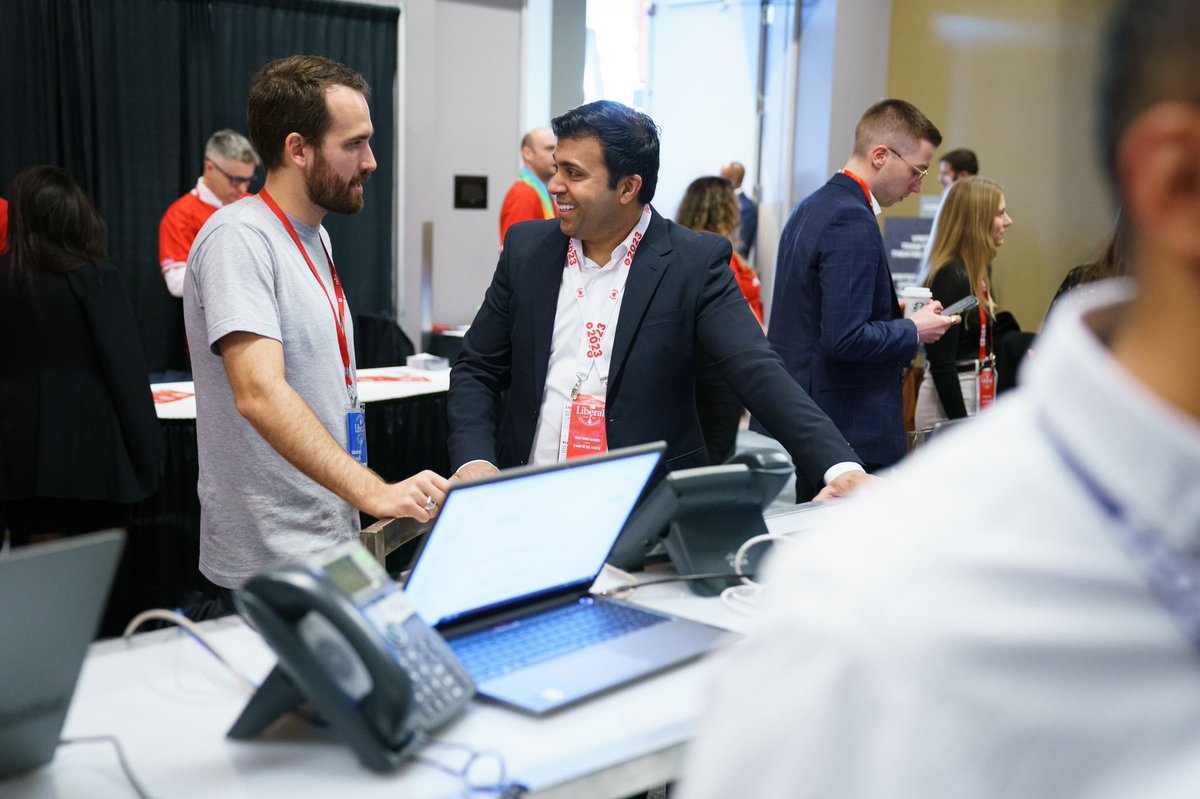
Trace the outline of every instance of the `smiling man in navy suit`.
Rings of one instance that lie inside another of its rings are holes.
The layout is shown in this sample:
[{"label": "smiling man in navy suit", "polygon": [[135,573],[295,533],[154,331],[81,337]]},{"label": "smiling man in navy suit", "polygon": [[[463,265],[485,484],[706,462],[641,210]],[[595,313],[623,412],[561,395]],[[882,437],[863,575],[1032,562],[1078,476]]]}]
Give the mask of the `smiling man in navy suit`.
[{"label": "smiling man in navy suit", "polygon": [[[905,453],[901,376],[919,344],[936,341],[957,318],[940,317],[941,304],[934,301],[906,320],[896,298],[876,214],[920,189],[942,136],[932,122],[910,103],[889,98],[869,108],[856,127],[854,152],[846,165],[823,186],[799,204],[785,226],[780,242],[768,336],[790,373],[834,422],[872,471],[896,463]],[[755,428],[767,423],[755,416]]]},{"label": "smiling man in navy suit", "polygon": [[695,406],[694,378],[697,349],[708,350],[744,403],[788,449],[799,471],[833,497],[867,480],[858,458],[832,422],[792,380],[764,338],[730,271],[731,242],[713,234],[694,233],[661,217],[649,205],[655,191],[659,161],[658,129],[648,116],[618,103],[602,101],[578,107],[554,120],[557,171],[547,185],[558,206],[560,219],[520,223],[510,228],[496,272],[451,375],[449,396],[450,456],[459,477],[483,476],[500,468],[529,463],[551,463],[569,457],[662,439],[668,443],[667,469],[705,465],[708,458]]}]

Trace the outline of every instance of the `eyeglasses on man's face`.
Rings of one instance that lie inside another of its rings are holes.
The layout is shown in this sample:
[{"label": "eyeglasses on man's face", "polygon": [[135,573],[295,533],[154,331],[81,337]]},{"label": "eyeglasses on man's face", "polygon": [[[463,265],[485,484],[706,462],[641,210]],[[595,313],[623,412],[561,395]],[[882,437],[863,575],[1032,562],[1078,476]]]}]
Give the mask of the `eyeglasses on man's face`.
[{"label": "eyeglasses on man's face", "polygon": [[914,178],[915,178],[919,181],[923,180],[928,174],[928,170],[919,168],[911,163],[892,147],[885,145],[890,152],[899,158],[912,170]]},{"label": "eyeglasses on man's face", "polygon": [[221,168],[216,162],[209,159],[209,163],[211,163],[215,169],[227,179],[234,188],[241,187],[248,187],[254,178],[254,173],[247,177],[241,177],[230,174]]}]

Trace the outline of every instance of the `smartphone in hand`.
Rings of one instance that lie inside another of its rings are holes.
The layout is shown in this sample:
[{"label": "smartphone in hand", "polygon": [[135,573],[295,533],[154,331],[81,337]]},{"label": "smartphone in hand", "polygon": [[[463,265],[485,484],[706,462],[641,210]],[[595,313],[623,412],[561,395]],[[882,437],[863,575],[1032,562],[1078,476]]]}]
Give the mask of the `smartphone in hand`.
[{"label": "smartphone in hand", "polygon": [[978,300],[973,294],[969,294],[941,310],[940,315],[949,316],[957,314],[961,314],[974,309],[980,304]]}]

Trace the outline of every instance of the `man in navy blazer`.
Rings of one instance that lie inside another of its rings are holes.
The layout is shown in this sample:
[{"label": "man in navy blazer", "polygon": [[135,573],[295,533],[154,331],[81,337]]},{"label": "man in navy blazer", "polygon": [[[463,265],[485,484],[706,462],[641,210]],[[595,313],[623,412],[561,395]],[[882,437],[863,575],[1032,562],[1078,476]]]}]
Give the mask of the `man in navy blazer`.
[{"label": "man in navy blazer", "polygon": [[491,284],[451,374],[449,398],[450,456],[459,477],[477,477],[518,464],[556,462],[567,448],[577,405],[586,401],[604,423],[605,446],[610,449],[662,439],[668,443],[667,469],[705,465],[708,458],[693,399],[697,348],[709,350],[740,397],[786,447],[799,470],[833,497],[867,480],[858,458],[836,427],[788,375],[777,355],[770,349],[730,270],[731,242],[715,235],[695,233],[663,218],[650,208],[658,172],[658,131],[650,117],[618,103],[603,101],[579,107],[554,120],[557,171],[547,186],[558,204],[560,219],[522,223],[512,226]]},{"label": "man in navy blazer", "polygon": [[[941,305],[934,301],[906,320],[896,297],[876,216],[884,208],[919,190],[941,138],[937,129],[915,106],[900,100],[884,100],[868,109],[856,127],[854,153],[843,169],[795,208],[783,231],[778,253],[768,339],[796,381],[832,419],[871,471],[893,464],[905,454],[901,379],[920,342],[935,342],[956,319],[939,316]],[[755,417],[756,430],[766,421]]]}]

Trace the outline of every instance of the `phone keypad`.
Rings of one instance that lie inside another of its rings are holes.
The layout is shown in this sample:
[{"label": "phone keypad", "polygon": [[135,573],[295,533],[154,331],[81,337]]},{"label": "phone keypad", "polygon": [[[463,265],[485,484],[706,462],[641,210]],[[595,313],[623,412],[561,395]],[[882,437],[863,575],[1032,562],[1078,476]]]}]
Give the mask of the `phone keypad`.
[{"label": "phone keypad", "polygon": [[474,694],[474,683],[441,636],[416,615],[398,590],[366,609],[368,618],[383,635],[398,662],[408,675],[413,695],[413,710],[417,727],[427,731],[435,729],[450,720]]}]

